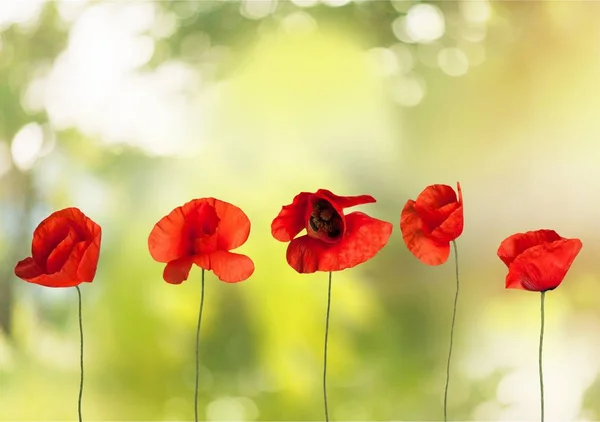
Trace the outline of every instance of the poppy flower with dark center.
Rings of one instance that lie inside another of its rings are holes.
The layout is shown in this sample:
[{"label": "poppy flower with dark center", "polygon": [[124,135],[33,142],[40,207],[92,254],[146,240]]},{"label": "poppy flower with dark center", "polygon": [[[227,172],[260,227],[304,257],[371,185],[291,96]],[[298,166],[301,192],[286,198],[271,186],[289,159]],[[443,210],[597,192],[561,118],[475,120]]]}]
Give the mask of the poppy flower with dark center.
[{"label": "poppy flower with dark center", "polygon": [[554,231],[545,229],[515,234],[509,237],[502,242],[497,252],[499,257],[509,269],[506,279],[506,288],[519,289],[542,292],[554,289],[560,285],[582,247],[582,242],[576,238],[563,238]]},{"label": "poppy flower with dark center", "polygon": [[163,275],[164,280],[172,284],[179,284],[188,278],[193,263],[206,270],[212,270],[220,280],[230,283],[240,282],[248,278],[254,271],[254,265],[251,259],[245,255],[229,252],[245,243],[250,233],[250,220],[241,209],[229,203],[213,198],[202,198],[193,200],[175,209],[156,224],[149,235],[148,244],[151,256],[158,262],[167,263]]},{"label": "poppy flower with dark center", "polygon": [[464,224],[462,191],[459,183],[457,183],[458,196],[451,186],[440,184],[430,185],[421,192],[416,200],[408,200],[401,213],[400,225],[405,243],[410,252],[422,262],[428,265],[441,265],[447,261],[450,251],[450,243],[462,234]]},{"label": "poppy flower with dark center", "polygon": [[[289,265],[300,273],[312,273],[318,271],[337,271],[353,267],[374,257],[387,242],[393,229],[392,224],[369,216],[361,212],[354,212],[344,215],[344,209],[358,205],[377,202],[372,196],[367,195],[342,197],[324,189],[320,189],[315,193],[302,192],[296,196],[291,204],[283,206],[281,211],[273,221],[271,227],[273,238],[283,242],[289,242],[286,255]],[[296,237],[302,230],[307,230],[305,235]]]},{"label": "poppy flower with dark center", "polygon": [[15,268],[15,275],[26,281],[48,287],[72,287],[77,286],[83,282],[92,282],[96,273],[100,250],[101,236],[101,227],[86,216],[77,208],[71,207],[53,213],[39,224],[33,233],[32,248],[32,256],[20,261]]}]

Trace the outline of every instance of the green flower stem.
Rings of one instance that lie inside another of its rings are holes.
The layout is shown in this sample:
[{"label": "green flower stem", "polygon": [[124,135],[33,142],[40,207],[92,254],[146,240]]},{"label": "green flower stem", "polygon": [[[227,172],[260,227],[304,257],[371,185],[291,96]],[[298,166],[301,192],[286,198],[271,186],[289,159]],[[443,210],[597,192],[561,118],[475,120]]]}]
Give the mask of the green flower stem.
[{"label": "green flower stem", "polygon": [[83,335],[82,312],[82,301],[81,292],[79,286],[75,286],[77,291],[78,297],[78,317],[80,337],[80,382],[78,400],[78,418],[79,422],[82,422],[82,398],[83,392],[84,374],[83,351]]},{"label": "green flower stem", "polygon": [[205,271],[206,270],[202,269],[201,284],[201,296],[197,326],[196,332],[195,355],[195,385],[194,404],[194,408],[195,422],[198,422],[198,405],[199,383],[199,346],[200,330],[203,308],[204,301],[205,279]]},{"label": "green flower stem", "polygon": [[328,293],[326,321],[325,339],[324,346],[324,359],[323,382],[324,405],[325,409],[325,421],[329,422],[328,406],[327,397],[326,383],[327,363],[327,352],[328,338],[329,326],[330,312],[331,296],[332,276],[332,272],[329,272]]},{"label": "green flower stem", "polygon": [[450,367],[452,352],[454,331],[459,291],[459,280],[458,259],[458,255],[456,241],[453,241],[452,244],[453,244],[455,260],[456,288],[454,301],[453,312],[450,335],[450,343],[447,361],[446,374],[446,381],[444,393],[444,422],[447,422],[447,403],[448,391],[450,375]]},{"label": "green flower stem", "polygon": [[545,291],[541,291],[541,327],[540,331],[539,352],[539,367],[540,389],[540,394],[541,402],[540,400],[541,410],[541,422],[545,421],[544,420],[544,389],[543,382],[542,359],[543,342],[544,328],[544,307]]}]

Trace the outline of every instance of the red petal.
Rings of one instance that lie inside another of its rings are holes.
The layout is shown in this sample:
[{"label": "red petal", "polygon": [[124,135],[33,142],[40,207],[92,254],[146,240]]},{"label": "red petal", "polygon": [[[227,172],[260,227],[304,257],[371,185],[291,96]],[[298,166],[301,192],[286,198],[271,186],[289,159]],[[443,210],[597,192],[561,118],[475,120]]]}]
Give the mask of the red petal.
[{"label": "red petal", "polygon": [[[461,203],[458,202],[456,194],[451,186],[439,184],[429,186],[422,191],[417,198],[415,205],[415,209],[419,214],[424,224],[423,230],[428,234],[434,231],[446,220],[461,207]],[[453,227],[449,227],[439,235],[443,236],[438,241],[449,241],[455,239],[458,235],[449,240],[444,240],[449,236],[443,233]]]},{"label": "red petal", "polygon": [[[21,277],[18,273],[17,275],[26,281],[36,284],[48,287],[60,288],[67,287],[73,287],[81,284],[82,280],[79,279],[77,275],[77,267],[82,257],[87,245],[83,242],[79,242],[75,247],[65,264],[61,269],[61,270],[52,274],[40,274],[36,276],[33,272],[26,274],[22,274],[28,277]],[[15,269],[15,273],[17,273],[17,269]]]},{"label": "red petal", "polygon": [[294,197],[292,204],[283,206],[281,211],[271,224],[271,232],[273,237],[278,240],[283,242],[287,242],[291,240],[306,227],[306,215],[308,204],[308,199],[311,194],[306,192],[302,192]]},{"label": "red petal", "polygon": [[546,229],[542,230],[530,231],[524,233],[520,233],[512,235],[505,239],[501,244],[497,252],[498,257],[508,266],[521,254],[530,248],[546,243],[550,243],[562,239],[555,231]]},{"label": "red petal", "polygon": [[462,234],[464,226],[464,217],[462,204],[452,212],[442,223],[429,234],[429,237],[433,240],[442,243],[452,242]]},{"label": "red petal", "polygon": [[246,214],[238,207],[229,203],[217,199],[211,198],[213,201],[213,205],[220,220],[218,231],[218,248],[224,250],[231,250],[239,247],[245,243],[249,236],[251,225],[250,221]]},{"label": "red petal", "polygon": [[334,194],[330,191],[325,189],[320,189],[314,194],[329,201],[333,205],[342,210],[345,208],[347,208],[363,204],[371,203],[375,203],[376,201],[373,197],[369,195],[349,196],[339,196]]},{"label": "red petal", "polygon": [[83,254],[78,266],[77,271],[77,277],[83,282],[92,282],[95,276],[97,268],[99,258],[101,241],[101,234],[99,233],[97,237],[95,237],[93,241],[89,243]]},{"label": "red petal", "polygon": [[400,225],[404,241],[409,251],[424,264],[435,266],[443,264],[447,261],[450,251],[450,247],[448,242],[442,243],[434,240],[426,235],[422,229],[424,224],[415,208],[415,201],[409,199],[402,210]]},{"label": "red petal", "polygon": [[[215,210],[206,199],[195,199],[183,205],[174,209],[154,226],[148,238],[148,245],[151,256],[157,261],[166,263],[181,258],[192,255],[196,249],[203,249],[205,239],[199,239],[202,233],[209,237],[216,232],[219,220]],[[212,251],[216,246],[216,237],[210,250]]]},{"label": "red petal", "polygon": [[184,281],[188,279],[189,274],[193,261],[191,258],[186,257],[169,262],[166,266],[163,272],[163,277],[166,282],[172,284],[180,284]]},{"label": "red petal", "polygon": [[99,225],[94,222],[79,210],[78,208],[70,207],[55,212],[42,221],[34,231],[32,245],[32,257],[42,269],[45,269],[47,259],[52,252],[60,242],[64,240],[70,230],[74,230],[77,234],[76,238],[79,240],[92,240],[99,235],[101,230]]},{"label": "red petal", "polygon": [[554,289],[560,285],[572,264],[582,247],[582,242],[578,239],[562,239],[550,243],[546,243],[531,247],[526,250],[515,258],[509,267],[509,272],[506,278],[506,288],[514,288],[540,292]]},{"label": "red petal", "polygon": [[185,226],[186,219],[183,211],[183,207],[177,207],[166,216],[161,219],[153,228],[149,236],[148,241],[149,252],[154,260],[167,263],[180,258],[185,255],[186,249],[190,247],[183,238],[182,234]]},{"label": "red petal", "polygon": [[73,229],[69,227],[67,235],[51,252],[47,258],[46,265],[46,273],[51,274],[60,271],[71,255],[74,248],[79,241],[77,233]]},{"label": "red petal", "polygon": [[391,223],[379,220],[360,212],[354,212],[346,215],[346,235],[339,243],[330,244],[308,236],[303,236],[291,241],[287,250],[287,260],[290,266],[300,273],[312,273],[316,271],[338,271],[356,266],[374,257],[386,244],[391,234],[393,227]]},{"label": "red petal", "polygon": [[21,261],[17,264],[14,271],[16,276],[24,280],[29,281],[42,275],[43,273],[42,269],[40,269],[36,262],[30,256]]},{"label": "red petal", "polygon": [[245,255],[233,253],[225,251],[216,251],[210,254],[194,257],[194,261],[197,265],[206,270],[212,270],[217,277],[222,281],[229,283],[234,283],[243,281],[250,277],[254,271],[254,264],[252,260]]}]

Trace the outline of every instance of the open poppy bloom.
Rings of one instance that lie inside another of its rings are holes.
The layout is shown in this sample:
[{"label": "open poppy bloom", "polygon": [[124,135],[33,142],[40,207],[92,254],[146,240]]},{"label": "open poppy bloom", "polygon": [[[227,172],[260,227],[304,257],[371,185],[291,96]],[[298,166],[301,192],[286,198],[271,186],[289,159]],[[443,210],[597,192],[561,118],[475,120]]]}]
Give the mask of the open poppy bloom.
[{"label": "open poppy bloom", "polygon": [[77,286],[83,282],[92,282],[95,276],[99,257],[101,238],[101,227],[86,216],[77,208],[71,207],[53,213],[39,224],[33,233],[32,248],[32,256],[20,261],[15,268],[15,275],[28,282],[48,287],[72,287]]},{"label": "open poppy bloom", "polygon": [[552,290],[559,286],[582,247],[582,242],[576,238],[571,239],[563,238],[554,231],[545,229],[515,234],[509,237],[502,242],[497,252],[498,256],[507,266],[509,270],[506,280],[506,288],[518,289],[541,292]]},{"label": "open poppy bloom", "polygon": [[434,266],[443,264],[447,261],[450,251],[450,243],[462,234],[464,225],[462,191],[459,183],[457,183],[458,197],[453,188],[447,185],[437,184],[426,187],[419,195],[416,200],[408,200],[401,213],[400,225],[404,241],[409,251],[423,263]]},{"label": "open poppy bloom", "polygon": [[175,209],[156,224],[149,235],[148,244],[151,256],[158,262],[167,263],[163,273],[164,281],[173,284],[179,284],[188,278],[193,263],[206,270],[212,270],[221,281],[233,283],[245,280],[254,272],[254,263],[248,256],[229,252],[245,243],[250,233],[250,220],[241,209],[229,203],[213,198],[202,198],[193,200]]},{"label": "open poppy bloom", "polygon": [[[369,216],[361,212],[354,212],[344,215],[343,209],[358,205],[377,202],[369,195],[339,197],[326,189],[320,189],[315,193],[300,192],[293,200],[292,204],[285,205],[272,223],[271,230],[274,238],[283,242],[290,242],[287,249],[287,263],[299,273],[312,273],[318,271],[337,271],[353,267],[374,257],[388,241],[393,228],[392,224]],[[299,233],[306,228],[307,234],[296,238]]]}]

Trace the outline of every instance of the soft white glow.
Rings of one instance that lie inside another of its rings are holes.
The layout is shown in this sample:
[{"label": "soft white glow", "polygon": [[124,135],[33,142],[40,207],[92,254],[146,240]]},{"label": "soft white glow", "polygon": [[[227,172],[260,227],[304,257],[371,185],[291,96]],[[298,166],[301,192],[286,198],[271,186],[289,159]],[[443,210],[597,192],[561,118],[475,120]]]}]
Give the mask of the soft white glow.
[{"label": "soft white glow", "polygon": [[466,74],[469,68],[469,62],[467,57],[463,51],[458,48],[445,48],[438,53],[438,63],[442,71],[448,75],[457,77]]},{"label": "soft white glow", "polygon": [[[201,108],[210,111],[210,105],[205,102],[214,100],[211,91],[200,83],[198,69],[182,62],[167,62],[154,71],[137,70],[151,59],[154,49],[154,39],[144,33],[149,31],[164,35],[174,30],[173,15],[158,12],[156,2],[102,2],[88,7],[73,23],[67,48],[55,61],[44,88],[33,85],[30,94],[35,97],[44,90],[44,105],[54,128],[65,129],[74,126],[87,135],[99,138],[108,143],[125,143],[138,146],[153,154],[178,154],[185,150],[189,153],[202,137],[205,116],[201,116]],[[206,40],[200,51],[192,51],[209,63],[210,57],[201,56],[210,53],[210,41]]]},{"label": "soft white glow", "polygon": [[85,9],[89,0],[71,0],[67,1],[59,1],[54,3],[59,15],[63,21],[67,22],[71,22],[77,18]]},{"label": "soft white glow", "polygon": [[28,27],[37,23],[41,11],[44,4],[44,0],[23,0],[19,1],[4,0],[0,2],[0,32],[12,24],[17,24],[23,27]]},{"label": "soft white glow", "polygon": [[28,170],[32,168],[42,149],[44,135],[40,126],[36,123],[29,123],[21,128],[14,137],[11,144],[11,151],[14,164],[21,170]]},{"label": "soft white glow", "polygon": [[177,16],[172,12],[168,11],[156,11],[154,18],[154,23],[150,31],[150,35],[157,39],[166,38],[172,35],[177,29],[178,24],[177,20]]},{"label": "soft white glow", "polygon": [[406,16],[406,30],[408,35],[417,42],[430,42],[440,38],[445,34],[445,22],[443,13],[438,7],[430,4],[416,4],[409,9]]},{"label": "soft white glow", "polygon": [[400,41],[407,43],[413,43],[416,41],[408,31],[407,32],[406,17],[404,16],[400,16],[392,22],[392,30],[396,38]]},{"label": "soft white glow", "polygon": [[331,7],[338,7],[343,6],[351,2],[351,0],[321,0],[323,4],[324,4]]},{"label": "soft white glow", "polygon": [[484,23],[488,21],[491,16],[491,8],[490,3],[486,0],[479,0],[475,1],[469,0],[463,0],[459,2],[459,8],[462,15],[466,20],[475,23]]},{"label": "soft white glow", "polygon": [[[473,340],[470,353],[461,357],[465,375],[472,379],[484,379],[498,372],[505,374],[497,386],[496,401],[480,405],[472,415],[474,420],[539,420],[539,379],[537,354],[539,342],[539,307],[528,305],[522,300],[505,305],[494,302],[486,304],[486,311],[473,334]],[[600,364],[594,351],[598,349],[600,339],[589,335],[590,327],[598,327],[598,320],[596,316],[575,315],[567,303],[552,299],[551,306],[547,307],[543,362],[546,417],[548,421],[580,420],[584,394],[595,380],[600,370]],[[489,325],[496,327],[490,332]]]},{"label": "soft white glow", "polygon": [[282,25],[285,32],[291,35],[307,35],[314,32],[318,27],[317,23],[313,17],[307,13],[298,11],[300,12],[295,12],[288,15],[282,20]]},{"label": "soft white glow", "polygon": [[241,7],[241,14],[245,17],[252,19],[261,19],[269,15],[275,11],[277,6],[277,0],[244,0]]},{"label": "soft white glow", "polygon": [[299,7],[310,7],[314,6],[319,3],[319,0],[290,0],[292,3]]}]

